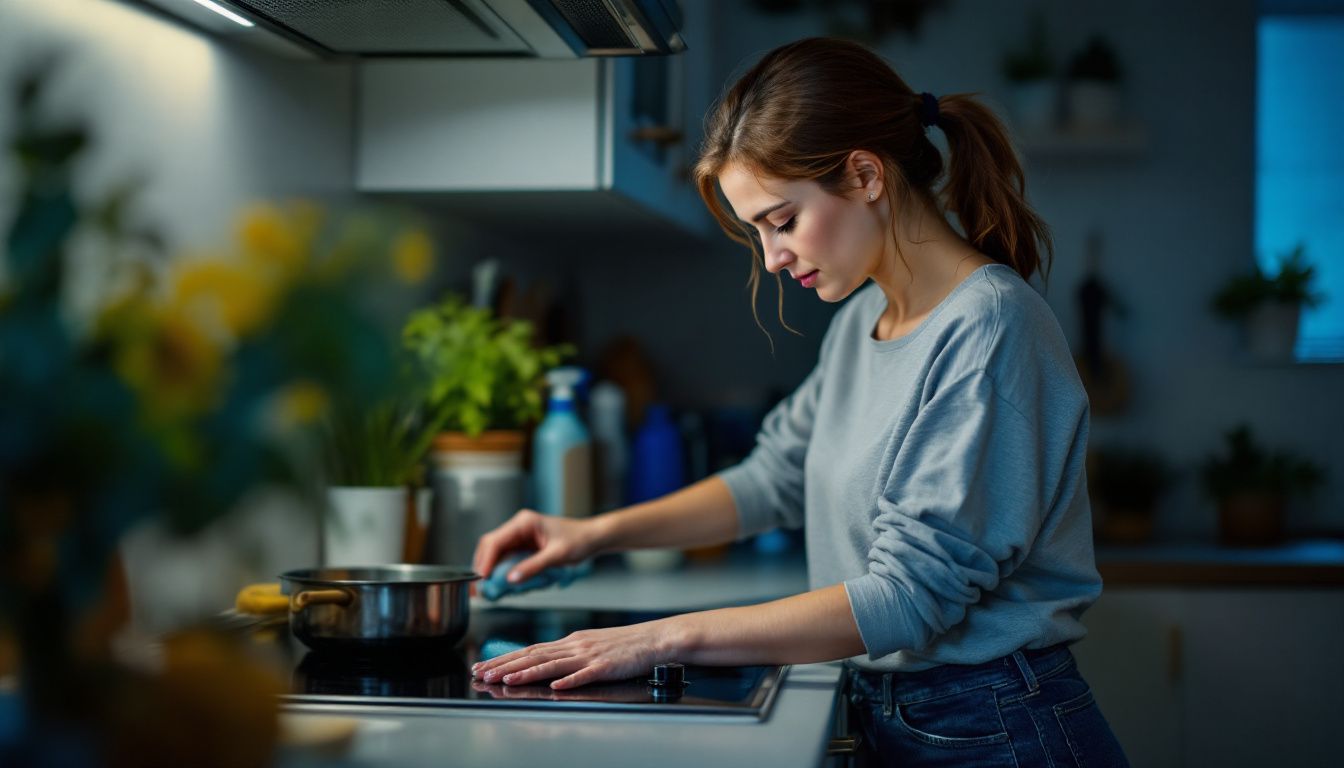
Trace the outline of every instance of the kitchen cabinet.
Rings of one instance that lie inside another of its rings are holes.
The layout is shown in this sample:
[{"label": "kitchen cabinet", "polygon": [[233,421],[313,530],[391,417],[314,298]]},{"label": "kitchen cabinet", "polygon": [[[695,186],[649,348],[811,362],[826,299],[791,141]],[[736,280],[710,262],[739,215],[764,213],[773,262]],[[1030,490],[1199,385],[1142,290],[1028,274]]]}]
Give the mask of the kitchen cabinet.
[{"label": "kitchen cabinet", "polygon": [[1344,589],[1280,588],[1121,588],[1108,590],[1084,617],[1090,635],[1073,647],[1080,667],[1134,766],[1191,766],[1334,765],[1337,757],[1333,731],[1344,712]]},{"label": "kitchen cabinet", "polygon": [[706,235],[712,222],[688,178],[711,95],[708,18],[709,2],[682,2],[690,51],[676,56],[563,60],[495,59],[393,59],[364,61],[359,65],[355,186],[362,192],[413,196],[418,201],[509,226],[510,231],[586,231],[596,224],[608,228],[661,226]]}]

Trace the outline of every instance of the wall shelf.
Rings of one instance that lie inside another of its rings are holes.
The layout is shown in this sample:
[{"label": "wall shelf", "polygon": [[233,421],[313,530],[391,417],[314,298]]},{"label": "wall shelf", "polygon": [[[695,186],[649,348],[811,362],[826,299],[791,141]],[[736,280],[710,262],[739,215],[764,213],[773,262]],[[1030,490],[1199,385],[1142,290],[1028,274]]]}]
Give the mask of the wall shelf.
[{"label": "wall shelf", "polygon": [[1146,155],[1150,148],[1150,141],[1146,128],[1136,123],[1126,123],[1107,128],[1083,129],[1062,128],[1043,130],[1020,130],[1017,137],[1019,146],[1027,156],[1040,158],[1101,159],[1134,159]]}]

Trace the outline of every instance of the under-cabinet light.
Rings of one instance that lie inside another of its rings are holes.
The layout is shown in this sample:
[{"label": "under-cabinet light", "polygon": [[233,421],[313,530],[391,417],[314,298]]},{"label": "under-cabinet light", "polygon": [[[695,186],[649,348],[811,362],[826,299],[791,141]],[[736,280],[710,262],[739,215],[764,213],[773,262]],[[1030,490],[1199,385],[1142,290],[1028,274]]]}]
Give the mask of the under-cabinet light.
[{"label": "under-cabinet light", "polygon": [[220,5],[212,0],[193,0],[198,4],[223,16],[240,25],[247,27],[253,27],[254,23],[231,10]]}]

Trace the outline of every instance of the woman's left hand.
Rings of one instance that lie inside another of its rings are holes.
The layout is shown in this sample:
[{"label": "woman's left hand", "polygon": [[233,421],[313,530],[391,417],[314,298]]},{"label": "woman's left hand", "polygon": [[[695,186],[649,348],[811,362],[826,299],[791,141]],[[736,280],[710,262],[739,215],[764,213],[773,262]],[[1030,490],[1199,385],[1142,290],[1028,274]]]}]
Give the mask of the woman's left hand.
[{"label": "woman's left hand", "polygon": [[502,683],[506,685],[524,685],[552,679],[550,687],[558,690],[572,688],[604,680],[626,679],[647,674],[656,664],[674,660],[677,649],[673,620],[666,619],[621,627],[578,631],[556,641],[531,646],[473,665],[472,676],[487,683]]}]

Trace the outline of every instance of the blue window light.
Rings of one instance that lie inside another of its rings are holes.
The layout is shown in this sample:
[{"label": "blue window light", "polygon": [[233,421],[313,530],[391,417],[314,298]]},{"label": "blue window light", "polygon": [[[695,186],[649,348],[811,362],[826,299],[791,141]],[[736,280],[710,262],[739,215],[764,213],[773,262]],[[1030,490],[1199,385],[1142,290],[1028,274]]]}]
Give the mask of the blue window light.
[{"label": "blue window light", "polygon": [[1312,14],[1308,15],[1261,15],[1258,25],[1256,136],[1255,252],[1261,268],[1272,274],[1278,269],[1280,259],[1300,243],[1305,245],[1307,260],[1316,266],[1315,290],[1326,296],[1321,305],[1303,312],[1295,356],[1298,362],[1344,362],[1344,14]]}]

